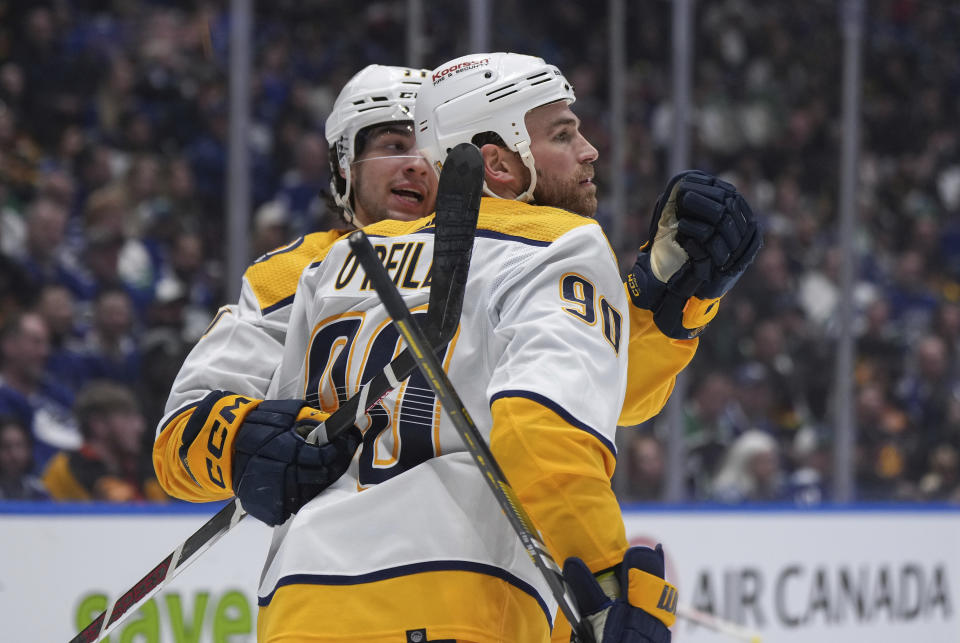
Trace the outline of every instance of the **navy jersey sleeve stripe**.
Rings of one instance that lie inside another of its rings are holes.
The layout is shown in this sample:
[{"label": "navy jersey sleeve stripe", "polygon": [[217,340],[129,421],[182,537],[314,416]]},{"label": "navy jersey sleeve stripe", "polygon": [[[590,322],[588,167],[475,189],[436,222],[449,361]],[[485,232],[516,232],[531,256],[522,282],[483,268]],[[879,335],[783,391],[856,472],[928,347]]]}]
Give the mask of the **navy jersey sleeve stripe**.
[{"label": "navy jersey sleeve stripe", "polygon": [[293,303],[295,294],[292,294],[271,305],[260,310],[263,315],[267,315]]}]

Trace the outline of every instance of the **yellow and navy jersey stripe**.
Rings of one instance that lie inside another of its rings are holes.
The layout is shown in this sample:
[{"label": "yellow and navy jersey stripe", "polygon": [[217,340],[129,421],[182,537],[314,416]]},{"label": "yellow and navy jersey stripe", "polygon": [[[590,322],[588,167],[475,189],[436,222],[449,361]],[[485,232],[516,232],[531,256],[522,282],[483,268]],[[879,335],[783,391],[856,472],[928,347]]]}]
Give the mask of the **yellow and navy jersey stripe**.
[{"label": "yellow and navy jersey stripe", "polygon": [[[476,237],[510,240],[530,245],[547,246],[573,229],[584,226],[599,225],[596,221],[559,208],[541,207],[504,199],[484,197],[481,201]],[[385,220],[365,227],[363,231],[370,236],[383,237],[393,237],[416,233],[433,231],[435,215],[412,221]]]},{"label": "yellow and navy jersey stripe", "polygon": [[[538,207],[519,202],[496,198],[483,197],[475,237],[516,242],[531,246],[546,247],[571,230],[584,226],[600,225],[595,221],[558,208]],[[435,213],[426,217],[412,221],[385,220],[363,227],[364,232],[372,239],[386,239],[419,234],[435,234]],[[295,249],[293,260],[310,256],[300,267],[312,269],[319,267],[332,249],[334,243],[350,231],[339,231],[340,237],[327,237],[312,241],[312,252]],[[293,294],[263,309],[264,314],[292,302]],[[297,281],[293,281],[292,286],[295,291]],[[263,300],[258,293],[258,300]]]},{"label": "yellow and navy jersey stripe", "polygon": [[559,404],[553,401],[546,396],[535,392],[514,389],[497,392],[490,398],[490,407],[498,400],[502,398],[524,398],[547,408],[561,418],[568,424],[593,436],[616,457],[617,451],[615,444],[599,431],[576,418]]},{"label": "yellow and navy jersey stripe", "polygon": [[[534,590],[522,587],[523,581],[516,578],[511,579],[462,566],[446,566],[443,560],[399,575],[392,570],[380,576],[326,578],[323,583],[285,583],[271,593],[270,600],[261,599],[258,620],[258,641],[328,641],[358,640],[358,625],[362,626],[363,640],[372,643],[394,643],[402,638],[402,633],[425,628],[428,640],[450,640],[492,643],[503,641],[548,641],[552,615]],[[326,623],[319,631],[316,622]]]},{"label": "yellow and navy jersey stripe", "polygon": [[324,253],[332,243],[349,232],[348,230],[332,230],[309,234],[264,255],[247,268],[244,278],[256,298],[262,314],[266,315],[292,303],[301,273],[318,254]]},{"label": "yellow and navy jersey stripe", "polygon": [[258,597],[258,606],[263,607],[269,606],[277,591],[286,586],[293,585],[318,585],[337,586],[360,585],[397,578],[431,572],[467,572],[495,577],[532,597],[538,604],[546,621],[552,625],[552,614],[543,599],[529,583],[500,567],[477,562],[460,560],[434,560],[413,564],[409,564],[387,569],[380,569],[366,574],[350,575],[310,574],[296,574],[282,578],[267,596]]}]

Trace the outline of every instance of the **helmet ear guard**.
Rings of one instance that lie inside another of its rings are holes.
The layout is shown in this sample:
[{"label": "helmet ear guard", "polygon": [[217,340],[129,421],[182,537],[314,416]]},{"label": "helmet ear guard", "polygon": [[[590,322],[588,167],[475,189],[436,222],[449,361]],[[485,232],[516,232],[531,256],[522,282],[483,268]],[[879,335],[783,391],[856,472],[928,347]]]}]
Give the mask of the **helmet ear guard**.
[{"label": "helmet ear guard", "polygon": [[[535,162],[530,148],[531,140],[524,121],[526,113],[537,107],[561,100],[571,104],[576,100],[573,89],[557,67],[547,64],[542,58],[520,54],[499,52],[484,54],[473,54],[450,61],[430,72],[418,95],[415,108],[417,145],[432,167],[439,172],[448,151],[458,144],[471,141],[478,134],[493,132],[500,136],[507,148],[518,153],[530,175],[530,185],[517,199],[523,201],[532,200],[536,182]],[[485,184],[484,193],[496,197]]]},{"label": "helmet ear guard", "polygon": [[347,223],[353,224],[354,214],[351,197],[352,181],[351,167],[358,152],[356,145],[357,133],[370,126],[398,121],[413,121],[412,112],[418,92],[428,74],[428,70],[378,65],[368,65],[350,79],[339,94],[327,119],[325,127],[326,138],[330,147],[331,191],[335,203],[340,208]]}]

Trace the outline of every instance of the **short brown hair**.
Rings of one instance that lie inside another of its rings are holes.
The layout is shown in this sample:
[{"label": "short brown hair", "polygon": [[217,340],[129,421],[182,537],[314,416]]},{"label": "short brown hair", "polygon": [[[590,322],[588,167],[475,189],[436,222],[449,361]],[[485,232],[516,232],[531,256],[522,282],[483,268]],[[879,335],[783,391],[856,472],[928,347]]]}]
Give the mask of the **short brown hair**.
[{"label": "short brown hair", "polygon": [[124,386],[110,381],[98,380],[86,385],[79,393],[74,404],[74,413],[79,423],[81,431],[86,437],[90,422],[92,418],[102,416],[114,412],[139,412],[139,406],[131,390]]}]

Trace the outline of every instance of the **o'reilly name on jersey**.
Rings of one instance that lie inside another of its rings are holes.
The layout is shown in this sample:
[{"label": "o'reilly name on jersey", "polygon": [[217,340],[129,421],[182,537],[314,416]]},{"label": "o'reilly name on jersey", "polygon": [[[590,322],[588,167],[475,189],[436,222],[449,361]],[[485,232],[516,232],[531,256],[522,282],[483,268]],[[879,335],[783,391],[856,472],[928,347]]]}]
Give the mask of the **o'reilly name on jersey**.
[{"label": "o'reilly name on jersey", "polygon": [[[388,246],[378,244],[374,245],[375,251],[398,288],[407,289],[421,289],[430,287],[432,262],[430,253],[423,253],[425,241],[398,241]],[[359,287],[359,291],[373,291],[369,278],[358,268],[359,263],[352,251],[345,259],[338,272],[335,284],[337,290],[347,289],[359,274],[363,276]]]}]

